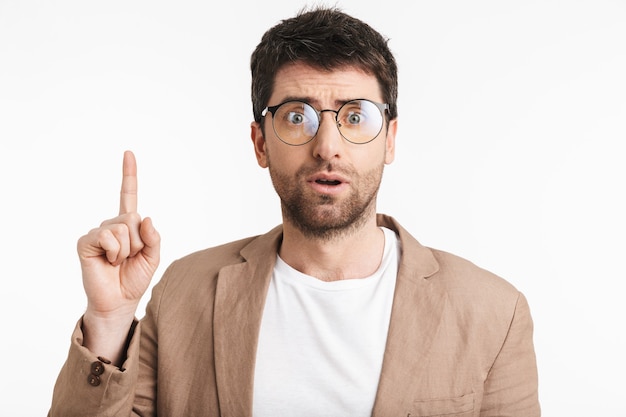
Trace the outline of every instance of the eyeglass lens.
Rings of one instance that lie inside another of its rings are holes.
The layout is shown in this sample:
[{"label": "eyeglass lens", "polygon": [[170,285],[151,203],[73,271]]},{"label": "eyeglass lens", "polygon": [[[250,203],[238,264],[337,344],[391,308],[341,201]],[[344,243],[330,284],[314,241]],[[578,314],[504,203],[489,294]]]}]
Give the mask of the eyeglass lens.
[{"label": "eyeglass lens", "polygon": [[[321,113],[329,110],[323,110],[319,112],[307,103],[298,101],[284,102],[273,114],[273,125],[275,132],[281,140],[289,144],[296,145],[305,144],[314,138],[319,128]],[[383,117],[382,110],[375,104],[367,100],[354,100],[344,104],[337,112],[331,110],[336,116],[337,126],[342,136],[348,141],[359,144],[366,143],[377,137],[383,127]]]}]

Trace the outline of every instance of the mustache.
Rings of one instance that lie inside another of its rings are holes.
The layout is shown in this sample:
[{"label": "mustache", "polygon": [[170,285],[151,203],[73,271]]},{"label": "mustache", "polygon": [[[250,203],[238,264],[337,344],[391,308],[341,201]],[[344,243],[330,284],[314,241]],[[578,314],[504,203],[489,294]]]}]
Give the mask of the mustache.
[{"label": "mustache", "polygon": [[340,164],[336,162],[326,161],[318,161],[315,163],[306,165],[301,167],[297,172],[297,176],[307,176],[315,174],[319,172],[335,173],[339,173],[346,176],[354,176],[355,170],[352,166],[344,164]]}]

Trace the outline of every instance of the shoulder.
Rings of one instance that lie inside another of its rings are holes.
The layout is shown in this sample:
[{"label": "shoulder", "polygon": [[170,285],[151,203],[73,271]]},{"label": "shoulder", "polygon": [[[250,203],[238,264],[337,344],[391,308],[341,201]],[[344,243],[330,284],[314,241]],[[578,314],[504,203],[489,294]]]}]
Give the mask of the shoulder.
[{"label": "shoulder", "polygon": [[183,271],[209,272],[213,270],[218,270],[224,266],[245,261],[241,254],[242,249],[259,237],[253,236],[220,245],[200,250],[189,254],[172,262],[168,268],[168,273]]},{"label": "shoulder", "polygon": [[[151,302],[159,304],[166,303],[178,304],[178,300],[187,300],[188,303],[192,303],[199,298],[211,298],[214,293],[218,274],[223,267],[245,261],[241,256],[240,251],[257,237],[250,237],[243,239],[193,252],[170,263],[152,291]],[[199,294],[203,294],[203,297],[195,297]]]},{"label": "shoulder", "polygon": [[174,280],[178,285],[193,286],[200,283],[197,281],[204,282],[209,281],[214,279],[222,268],[231,265],[246,262],[246,259],[242,255],[242,250],[256,240],[259,236],[253,236],[197,251],[189,254],[172,262],[167,268],[161,280],[168,285],[172,285]]},{"label": "shoulder", "polygon": [[439,266],[438,271],[427,279],[429,285],[433,291],[441,295],[445,301],[446,309],[455,320],[473,328],[480,328],[482,333],[485,337],[489,334],[499,339],[501,335],[505,334],[520,309],[527,310],[526,302],[523,295],[517,288],[504,278],[490,271],[485,269],[462,257],[438,249],[430,249]]},{"label": "shoulder", "polygon": [[267,233],[248,237],[191,253],[172,262],[168,267],[157,285],[161,287],[169,286],[168,292],[177,287],[181,289],[189,288],[193,289],[212,284],[222,269],[229,266],[244,263],[250,263],[254,265],[264,265],[273,259],[282,236],[282,226],[278,226]]},{"label": "shoulder", "polygon": [[439,269],[436,274],[429,278],[444,286],[450,291],[475,294],[477,297],[481,294],[490,295],[508,295],[516,297],[518,292],[512,284],[502,277],[477,265],[469,260],[454,254],[438,249],[428,248],[439,265]]},{"label": "shoulder", "polygon": [[402,257],[399,273],[399,279],[413,281],[418,287],[444,297],[452,308],[467,312],[491,314],[496,312],[500,315],[504,312],[512,314],[520,298],[520,292],[509,282],[504,278],[462,257],[446,251],[422,245],[405,229],[394,219],[390,217],[380,217],[381,223],[395,231],[401,239]]},{"label": "shoulder", "polygon": [[504,279],[464,258],[446,251],[422,245],[417,239],[405,229],[392,217],[378,214],[378,224],[394,231],[398,236],[400,241],[402,254],[402,263],[405,272],[415,278],[423,278],[434,284],[447,286],[452,289],[457,288],[464,290],[474,289],[478,291],[489,289],[506,292],[516,292],[515,288]]}]

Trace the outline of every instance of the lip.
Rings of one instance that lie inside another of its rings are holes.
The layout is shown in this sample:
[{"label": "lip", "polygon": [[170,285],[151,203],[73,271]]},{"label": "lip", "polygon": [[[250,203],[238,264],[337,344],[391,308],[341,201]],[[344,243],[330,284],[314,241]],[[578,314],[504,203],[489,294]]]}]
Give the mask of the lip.
[{"label": "lip", "polygon": [[[329,195],[336,195],[342,193],[349,185],[349,181],[341,175],[333,173],[317,173],[307,178],[307,182],[313,190],[319,193]],[[330,182],[337,182],[337,184],[333,184]]]}]

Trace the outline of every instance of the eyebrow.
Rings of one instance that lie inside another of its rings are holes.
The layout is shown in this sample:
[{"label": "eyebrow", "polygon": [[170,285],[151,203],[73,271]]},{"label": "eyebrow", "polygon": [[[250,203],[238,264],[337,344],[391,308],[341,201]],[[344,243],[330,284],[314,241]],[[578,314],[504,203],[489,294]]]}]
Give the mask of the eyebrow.
[{"label": "eyebrow", "polygon": [[[319,100],[315,99],[311,97],[303,96],[287,96],[281,100],[280,103],[284,103],[290,101],[299,101],[304,102],[314,107],[319,109]],[[335,100],[335,105],[337,109],[348,102],[359,99],[360,98],[350,98],[352,99]]]}]

